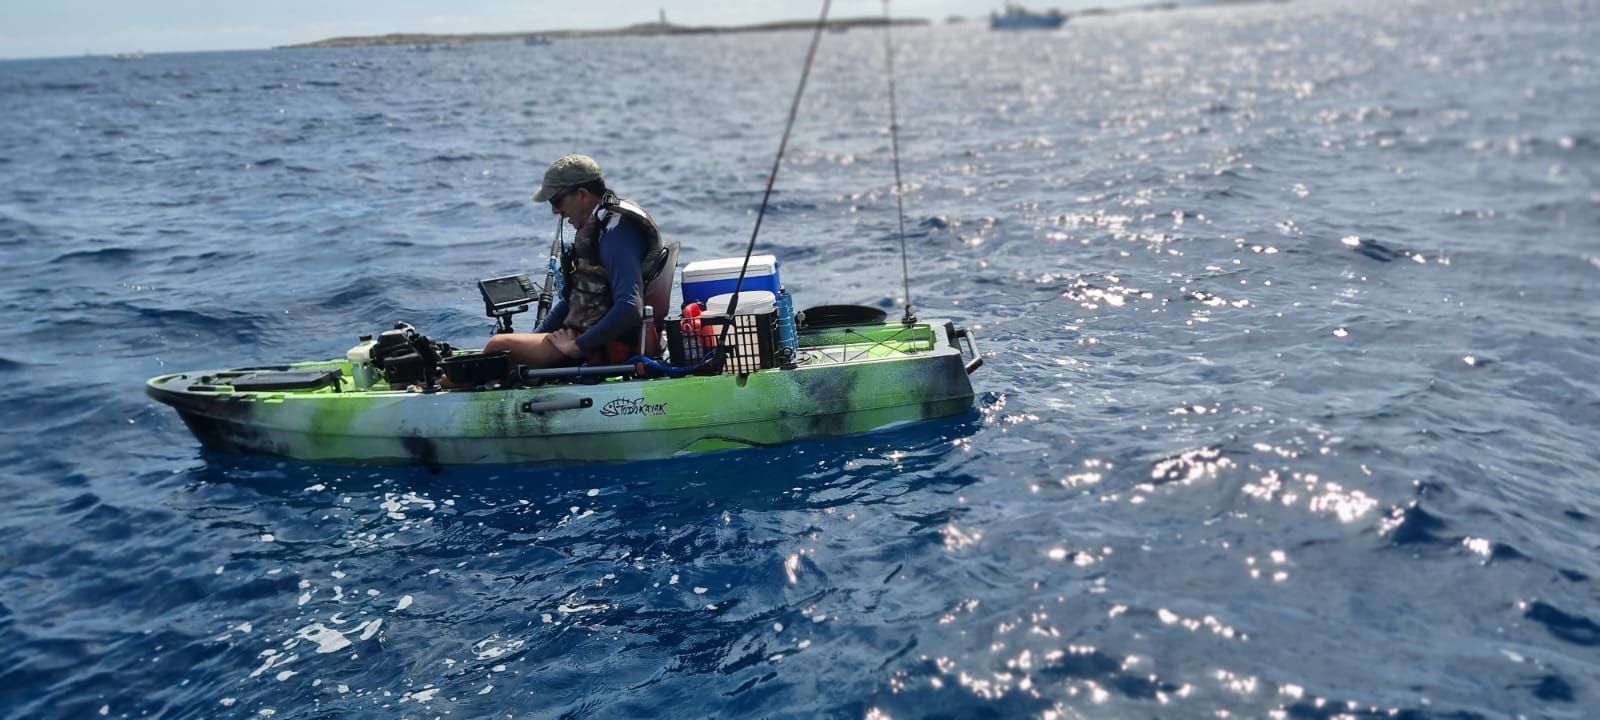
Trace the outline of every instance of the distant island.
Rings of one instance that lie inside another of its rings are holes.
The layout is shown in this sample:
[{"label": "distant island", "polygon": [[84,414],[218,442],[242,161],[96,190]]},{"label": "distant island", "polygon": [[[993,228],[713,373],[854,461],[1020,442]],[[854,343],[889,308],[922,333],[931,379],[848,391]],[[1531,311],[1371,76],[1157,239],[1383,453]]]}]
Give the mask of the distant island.
[{"label": "distant island", "polygon": [[[279,46],[275,49],[387,46],[402,45],[423,49],[458,46],[477,43],[520,42],[530,45],[542,45],[554,39],[609,37],[703,35],[808,30],[816,26],[815,20],[794,20],[735,26],[685,26],[667,22],[664,13],[660,21],[612,29],[449,34],[397,33],[375,36],[350,36],[333,38],[307,43]],[[1157,0],[1151,3],[1115,8],[1098,8],[1062,13],[1067,18],[1100,16],[1136,12],[1167,11],[1188,8],[1266,3],[1286,3],[1291,0]],[[892,26],[926,26],[932,23],[925,18],[887,19],[877,16],[828,20],[825,27],[834,32],[845,32],[857,27],[878,28],[888,24]],[[969,19],[954,15],[945,21],[951,23],[965,22]]]},{"label": "distant island", "polygon": [[[635,36],[700,35],[805,30],[815,28],[815,20],[794,20],[738,26],[686,26],[662,22],[644,23],[616,29],[453,34],[397,33],[375,36],[352,36],[331,38],[308,43],[278,46],[282,49],[376,46],[397,45],[428,46],[521,41],[528,42],[530,38],[553,39]],[[859,27],[883,27],[886,23],[895,26],[922,26],[930,24],[927,19],[911,18],[888,21],[881,17],[862,17],[831,20],[825,24],[830,31],[842,32]]]}]

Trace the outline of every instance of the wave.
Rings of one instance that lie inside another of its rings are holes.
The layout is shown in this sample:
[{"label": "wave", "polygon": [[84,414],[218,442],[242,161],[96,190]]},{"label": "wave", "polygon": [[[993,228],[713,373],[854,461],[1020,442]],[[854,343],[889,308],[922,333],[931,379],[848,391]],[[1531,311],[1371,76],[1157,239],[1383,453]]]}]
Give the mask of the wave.
[{"label": "wave", "polygon": [[1600,646],[1600,624],[1585,616],[1567,613],[1552,605],[1542,601],[1533,601],[1523,616],[1541,624],[1553,635],[1560,639],[1573,644],[1586,647]]},{"label": "wave", "polygon": [[1388,263],[1411,256],[1413,252],[1406,250],[1396,250],[1376,240],[1369,238],[1349,236],[1342,241],[1345,246],[1355,253],[1379,262]]},{"label": "wave", "polygon": [[348,310],[372,306],[385,297],[384,289],[391,278],[361,277],[354,280],[321,302],[317,303],[317,307],[332,310]]},{"label": "wave", "polygon": [[55,264],[96,263],[122,265],[131,262],[139,256],[140,251],[130,248],[115,247],[93,250],[82,250],[65,253],[52,258],[48,263]]},{"label": "wave", "polygon": [[39,226],[24,220],[10,216],[4,213],[0,213],[0,244],[19,244],[25,241],[42,239],[44,234]]},{"label": "wave", "polygon": [[1444,538],[1439,535],[1449,527],[1443,520],[1431,514],[1422,508],[1419,502],[1414,502],[1398,513],[1398,522],[1390,533],[1389,543],[1398,546],[1425,545],[1452,546],[1456,543],[1453,538]]},{"label": "wave", "polygon": [[[205,337],[223,335],[242,345],[251,346],[257,345],[270,316],[244,311],[214,307],[203,310],[180,308],[147,307],[125,300],[80,303],[56,316],[54,320],[72,325],[120,331],[127,328],[142,328],[144,332],[184,333]],[[42,328],[37,332],[48,332]]]},{"label": "wave", "polygon": [[71,93],[86,92],[99,89],[100,85],[86,82],[41,82],[35,83],[0,84],[0,93],[18,92],[23,93]]}]

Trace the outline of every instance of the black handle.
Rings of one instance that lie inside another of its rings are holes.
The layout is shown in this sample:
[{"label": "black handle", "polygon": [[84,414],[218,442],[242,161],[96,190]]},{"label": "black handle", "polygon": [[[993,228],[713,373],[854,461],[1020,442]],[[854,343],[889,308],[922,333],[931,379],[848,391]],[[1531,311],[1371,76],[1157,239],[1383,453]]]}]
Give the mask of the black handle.
[{"label": "black handle", "polygon": [[[983,360],[976,346],[975,335],[965,328],[955,328],[953,334],[955,338],[965,340],[972,359],[966,362],[964,365],[965,372],[970,375],[983,365]],[[963,351],[964,358],[968,352]]]},{"label": "black handle", "polygon": [[524,402],[521,406],[521,411],[527,413],[544,413],[562,410],[585,409],[593,406],[593,401],[590,397],[563,399],[540,401],[532,401]]}]

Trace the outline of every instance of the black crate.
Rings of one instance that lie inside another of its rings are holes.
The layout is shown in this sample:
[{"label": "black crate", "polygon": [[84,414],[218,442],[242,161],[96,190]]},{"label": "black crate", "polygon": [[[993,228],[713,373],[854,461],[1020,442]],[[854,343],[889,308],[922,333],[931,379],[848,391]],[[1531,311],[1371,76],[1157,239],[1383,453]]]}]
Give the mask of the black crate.
[{"label": "black crate", "polygon": [[302,390],[311,390],[331,385],[337,392],[342,373],[340,369],[327,370],[283,371],[259,371],[222,381],[240,392],[256,392]]},{"label": "black crate", "polygon": [[[781,346],[777,330],[776,311],[759,314],[742,314],[735,316],[733,326],[727,330],[724,346],[726,350],[723,361],[709,363],[698,372],[705,374],[730,373],[742,374],[778,366],[777,351]],[[727,325],[727,317],[718,315],[708,315],[696,318],[680,318],[667,321],[668,348],[672,364],[679,367],[694,366],[710,353]]]},{"label": "black crate", "polygon": [[453,385],[460,387],[481,385],[494,381],[504,380],[511,373],[511,364],[507,350],[490,354],[479,353],[457,354],[442,360],[440,364],[445,374]]}]

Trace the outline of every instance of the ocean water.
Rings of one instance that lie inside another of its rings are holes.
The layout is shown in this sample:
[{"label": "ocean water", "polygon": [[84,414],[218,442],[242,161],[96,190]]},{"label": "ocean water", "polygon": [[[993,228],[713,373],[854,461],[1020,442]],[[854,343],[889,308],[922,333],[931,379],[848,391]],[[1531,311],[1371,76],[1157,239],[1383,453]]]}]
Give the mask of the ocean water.
[{"label": "ocean water", "polygon": [[[997,34],[976,23],[895,31],[913,303],[975,329],[986,358],[971,415],[859,437],[635,465],[423,469],[308,464],[203,451],[172,412],[142,395],[143,379],[167,371],[337,356],[361,334],[404,318],[431,335],[469,344],[489,333],[473,282],[482,276],[540,268],[556,221],[527,198],[550,159],[573,150],[597,156],[615,187],[649,207],[689,260],[742,253],[805,51],[807,33],[566,41],[419,51],[403,47],[0,62],[0,329],[5,421],[0,431],[0,718],[639,717],[1586,718],[1600,699],[1600,65],[1595,1],[1356,2],[1256,5],[1076,18],[1058,33]],[[862,302],[897,312],[902,298],[881,33],[826,34],[759,246],[778,255],[797,306]]]}]

